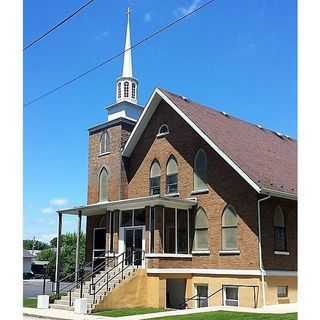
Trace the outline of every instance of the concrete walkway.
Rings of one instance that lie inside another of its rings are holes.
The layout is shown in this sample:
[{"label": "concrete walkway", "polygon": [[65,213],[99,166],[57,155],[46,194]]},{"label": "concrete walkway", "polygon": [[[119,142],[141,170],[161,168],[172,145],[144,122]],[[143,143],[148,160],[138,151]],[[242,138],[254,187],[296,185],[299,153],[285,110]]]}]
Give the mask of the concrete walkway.
[{"label": "concrete walkway", "polygon": [[210,307],[195,309],[191,309],[171,311],[162,312],[128,316],[120,317],[109,317],[90,315],[83,315],[75,314],[74,312],[54,309],[43,309],[27,308],[23,308],[23,313],[26,319],[43,319],[76,320],[109,320],[113,319],[126,320],[136,320],[151,319],[160,318],[166,316],[174,316],[188,314],[200,313],[218,311],[246,312],[251,313],[265,313],[280,314],[297,312],[298,310],[297,304],[279,304],[256,309],[252,308],[236,307],[226,307],[222,306]]}]

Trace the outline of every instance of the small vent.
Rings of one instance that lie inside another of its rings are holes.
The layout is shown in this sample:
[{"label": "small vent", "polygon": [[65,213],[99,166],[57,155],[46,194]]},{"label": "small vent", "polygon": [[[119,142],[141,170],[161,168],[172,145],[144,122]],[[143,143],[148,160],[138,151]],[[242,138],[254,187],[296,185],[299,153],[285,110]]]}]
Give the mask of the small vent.
[{"label": "small vent", "polygon": [[187,102],[190,102],[189,98],[185,97],[186,96],[181,96],[182,99]]},{"label": "small vent", "polygon": [[285,135],[285,136],[287,139],[292,141],[292,139],[289,135]]},{"label": "small vent", "polygon": [[225,117],[229,117],[231,116],[227,113],[223,111],[221,111],[221,115],[222,113]]},{"label": "small vent", "polygon": [[263,130],[265,129],[261,126],[263,125],[258,124],[256,125],[259,129]]},{"label": "small vent", "polygon": [[278,132],[274,132],[274,131],[272,132],[280,138],[284,140],[285,138],[285,137],[282,133]]}]

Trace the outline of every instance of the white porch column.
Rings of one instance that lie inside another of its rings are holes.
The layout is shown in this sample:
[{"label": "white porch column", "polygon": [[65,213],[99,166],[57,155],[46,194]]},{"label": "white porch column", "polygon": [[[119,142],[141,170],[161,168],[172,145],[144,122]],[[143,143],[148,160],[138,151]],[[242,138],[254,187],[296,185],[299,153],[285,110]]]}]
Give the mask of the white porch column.
[{"label": "white porch column", "polygon": [[79,210],[78,215],[78,223],[77,234],[76,251],[75,269],[75,282],[79,281],[78,280],[79,270],[79,259],[80,243],[81,225],[82,215],[81,210]]},{"label": "white porch column", "polygon": [[58,212],[58,219],[57,238],[56,259],[55,279],[56,285],[56,293],[59,294],[60,284],[59,280],[60,272],[60,262],[61,244],[61,240],[62,222],[62,213],[60,212]]}]

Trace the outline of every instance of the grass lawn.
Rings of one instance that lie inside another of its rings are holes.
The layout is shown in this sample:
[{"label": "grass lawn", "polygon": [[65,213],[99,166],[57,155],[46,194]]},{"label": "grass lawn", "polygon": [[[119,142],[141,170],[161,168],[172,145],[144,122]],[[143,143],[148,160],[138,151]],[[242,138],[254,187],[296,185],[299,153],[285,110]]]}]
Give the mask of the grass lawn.
[{"label": "grass lawn", "polygon": [[23,307],[36,308],[37,306],[37,299],[35,298],[27,298],[29,299],[24,299],[23,302]]},{"label": "grass lawn", "polygon": [[265,314],[247,313],[233,312],[219,311],[214,312],[202,313],[195,314],[167,317],[158,318],[158,320],[172,319],[177,320],[235,320],[297,320],[297,313],[281,314]]},{"label": "grass lawn", "polygon": [[101,311],[95,312],[94,315],[104,316],[115,317],[127,316],[141,314],[152,313],[165,311],[164,309],[150,308],[125,308],[123,309],[116,309]]}]

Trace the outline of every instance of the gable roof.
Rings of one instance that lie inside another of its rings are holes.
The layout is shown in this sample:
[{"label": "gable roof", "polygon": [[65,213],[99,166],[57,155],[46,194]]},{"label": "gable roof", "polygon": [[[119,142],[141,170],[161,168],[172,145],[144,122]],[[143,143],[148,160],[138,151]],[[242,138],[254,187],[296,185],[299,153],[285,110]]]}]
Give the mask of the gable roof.
[{"label": "gable roof", "polygon": [[153,93],[126,144],[123,151],[123,155],[129,157],[148,123],[153,113],[162,99],[166,101],[222,158],[233,168],[259,193],[268,194],[282,197],[295,199],[297,195],[297,141],[269,130],[247,122],[208,107],[204,106],[178,95],[174,94],[162,89],[157,88]]}]

